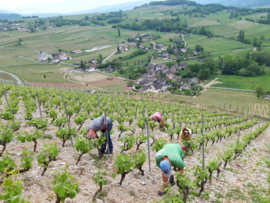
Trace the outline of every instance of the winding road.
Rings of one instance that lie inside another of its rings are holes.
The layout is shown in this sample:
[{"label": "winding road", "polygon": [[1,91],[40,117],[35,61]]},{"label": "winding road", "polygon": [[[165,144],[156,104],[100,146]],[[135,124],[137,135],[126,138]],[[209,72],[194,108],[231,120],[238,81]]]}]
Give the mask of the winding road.
[{"label": "winding road", "polygon": [[6,72],[2,70],[0,70],[0,73],[4,73],[9,75],[13,77],[18,83],[20,85],[24,85],[22,81],[16,76],[13,74]]}]

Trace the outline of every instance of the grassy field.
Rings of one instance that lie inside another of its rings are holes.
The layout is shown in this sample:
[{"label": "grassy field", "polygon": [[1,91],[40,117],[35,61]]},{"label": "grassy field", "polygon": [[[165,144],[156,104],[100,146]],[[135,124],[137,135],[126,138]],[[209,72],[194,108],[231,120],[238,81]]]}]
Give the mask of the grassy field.
[{"label": "grassy field", "polygon": [[211,75],[211,79],[219,78],[218,81],[222,83],[221,84],[217,84],[213,86],[217,87],[234,88],[239,89],[256,90],[254,89],[258,86],[262,86],[264,89],[264,91],[270,91],[270,68],[266,69],[267,74],[262,76],[252,77],[242,77],[233,75],[229,75],[215,74]]},{"label": "grassy field", "polygon": [[1,73],[0,74],[0,80],[4,80],[15,81],[15,79],[11,76],[9,74]]}]

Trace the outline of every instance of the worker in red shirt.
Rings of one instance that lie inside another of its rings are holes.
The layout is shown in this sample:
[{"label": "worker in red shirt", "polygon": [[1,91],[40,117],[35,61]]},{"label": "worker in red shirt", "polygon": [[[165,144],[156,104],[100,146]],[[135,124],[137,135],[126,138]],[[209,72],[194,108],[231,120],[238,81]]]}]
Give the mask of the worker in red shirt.
[{"label": "worker in red shirt", "polygon": [[159,123],[162,128],[164,128],[164,124],[165,122],[163,118],[162,119],[162,114],[159,112],[154,113],[151,117],[151,120],[154,121],[160,122]]}]

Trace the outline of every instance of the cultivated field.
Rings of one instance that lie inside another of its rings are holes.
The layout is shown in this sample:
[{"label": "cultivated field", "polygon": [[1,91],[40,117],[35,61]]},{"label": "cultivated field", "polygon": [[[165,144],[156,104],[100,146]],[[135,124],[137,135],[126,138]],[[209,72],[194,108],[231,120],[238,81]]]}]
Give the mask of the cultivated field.
[{"label": "cultivated field", "polygon": [[199,96],[197,97],[193,100],[194,104],[197,104],[205,106],[213,106],[219,108],[223,110],[233,111],[237,111],[243,113],[253,114],[266,116],[270,117],[270,100],[266,100],[261,98],[258,99],[255,92],[250,92],[230,90],[216,89],[209,89],[203,93]]}]

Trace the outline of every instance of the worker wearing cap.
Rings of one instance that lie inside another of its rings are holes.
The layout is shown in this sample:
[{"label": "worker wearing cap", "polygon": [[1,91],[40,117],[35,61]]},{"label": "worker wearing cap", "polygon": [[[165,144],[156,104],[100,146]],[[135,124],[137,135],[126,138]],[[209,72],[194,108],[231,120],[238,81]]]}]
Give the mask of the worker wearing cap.
[{"label": "worker wearing cap", "polygon": [[[189,141],[191,139],[192,135],[192,130],[185,127],[181,130],[181,132],[179,138],[180,143],[181,147],[184,147],[183,142],[184,141]],[[190,145],[190,143],[187,143],[188,148]]]},{"label": "worker wearing cap", "polygon": [[[103,114],[102,116],[95,119],[90,123],[87,129],[87,134],[90,139],[92,139],[99,138],[96,133],[99,131],[103,132],[104,134],[107,130],[108,141],[106,136],[105,142],[106,143],[102,145],[101,153],[104,154],[112,154],[113,152],[113,146],[112,141],[110,136],[110,132],[112,129],[113,125],[111,119],[108,117],[107,116],[105,121],[105,115]],[[109,151],[105,151],[106,149],[107,141],[109,144]]]},{"label": "worker wearing cap", "polygon": [[162,119],[162,114],[160,112],[156,112],[151,116],[151,120],[154,121],[155,121],[159,122],[161,127],[164,128],[164,124],[165,122],[163,118]]},{"label": "worker wearing cap", "polygon": [[161,168],[162,174],[163,184],[161,188],[158,192],[159,196],[165,194],[169,183],[168,184],[168,180],[172,186],[176,183],[174,181],[174,177],[172,174],[171,167],[174,167],[174,170],[179,171],[181,175],[182,174],[184,173],[184,169],[185,165],[183,161],[184,154],[180,144],[166,144],[161,150],[157,152],[156,157],[156,165]]}]

